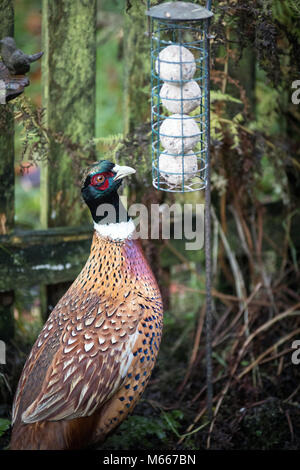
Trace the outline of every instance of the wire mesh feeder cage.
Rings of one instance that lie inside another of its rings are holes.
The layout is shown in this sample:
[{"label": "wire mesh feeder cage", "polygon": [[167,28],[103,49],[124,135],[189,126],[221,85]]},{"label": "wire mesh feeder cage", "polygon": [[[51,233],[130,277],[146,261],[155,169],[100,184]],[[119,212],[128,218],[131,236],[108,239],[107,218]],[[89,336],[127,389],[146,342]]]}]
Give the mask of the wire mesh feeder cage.
[{"label": "wire mesh feeder cage", "polygon": [[150,18],[151,38],[151,115],[152,137],[152,174],[153,184],[157,189],[170,192],[190,192],[205,189],[207,180],[208,151],[209,137],[209,40],[208,35],[209,21],[213,14],[210,10],[193,3],[183,2],[168,2],[149,8],[149,1],[147,14]]}]

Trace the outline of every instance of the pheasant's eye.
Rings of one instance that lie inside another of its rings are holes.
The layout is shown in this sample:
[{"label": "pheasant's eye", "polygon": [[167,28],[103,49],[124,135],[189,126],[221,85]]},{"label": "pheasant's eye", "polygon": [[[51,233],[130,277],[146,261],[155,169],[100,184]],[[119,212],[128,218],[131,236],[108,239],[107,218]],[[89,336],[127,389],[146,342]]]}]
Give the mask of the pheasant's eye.
[{"label": "pheasant's eye", "polygon": [[96,175],[95,182],[95,183],[100,184],[102,184],[104,182],[105,178],[103,175]]},{"label": "pheasant's eye", "polygon": [[91,184],[94,186],[98,186],[103,184],[105,180],[105,175],[101,174],[97,174],[93,176],[91,180]]},{"label": "pheasant's eye", "polygon": [[111,178],[115,175],[111,172],[102,172],[104,173],[97,174],[93,176],[92,177],[91,181],[91,185],[95,187],[98,190],[104,191],[105,190],[109,187],[109,178]]}]

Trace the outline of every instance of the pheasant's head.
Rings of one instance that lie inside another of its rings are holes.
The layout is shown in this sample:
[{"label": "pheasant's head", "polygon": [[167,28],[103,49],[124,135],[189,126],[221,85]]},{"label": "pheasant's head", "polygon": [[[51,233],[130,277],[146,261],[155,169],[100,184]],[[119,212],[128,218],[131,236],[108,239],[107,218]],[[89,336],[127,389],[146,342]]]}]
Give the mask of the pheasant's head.
[{"label": "pheasant's head", "polygon": [[97,216],[96,212],[100,205],[105,204],[112,204],[117,212],[117,217],[119,214],[119,207],[120,203],[117,191],[121,184],[124,177],[136,172],[133,168],[126,166],[120,166],[106,160],[102,160],[91,166],[85,173],[83,184],[81,190],[83,198],[90,209],[93,218],[95,222],[100,222],[102,217]]}]

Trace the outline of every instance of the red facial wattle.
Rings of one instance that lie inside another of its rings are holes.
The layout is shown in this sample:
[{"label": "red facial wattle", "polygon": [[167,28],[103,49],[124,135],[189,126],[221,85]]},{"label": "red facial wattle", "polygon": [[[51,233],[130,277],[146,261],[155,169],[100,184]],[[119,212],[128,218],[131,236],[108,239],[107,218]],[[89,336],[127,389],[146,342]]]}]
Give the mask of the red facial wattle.
[{"label": "red facial wattle", "polygon": [[96,188],[98,190],[102,191],[106,190],[109,186],[110,185],[109,178],[113,178],[115,176],[114,173],[110,172],[102,172],[104,173],[100,173],[93,175],[92,179],[90,184]]}]

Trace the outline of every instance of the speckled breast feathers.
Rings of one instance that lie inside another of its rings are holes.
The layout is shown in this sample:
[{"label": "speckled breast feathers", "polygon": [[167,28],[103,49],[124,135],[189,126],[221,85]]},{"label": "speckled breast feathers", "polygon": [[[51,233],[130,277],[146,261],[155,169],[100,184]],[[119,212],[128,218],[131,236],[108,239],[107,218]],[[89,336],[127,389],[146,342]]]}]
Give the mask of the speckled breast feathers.
[{"label": "speckled breast feathers", "polygon": [[[40,334],[25,365],[16,396],[13,411],[13,421],[19,420],[24,423],[36,423],[42,421],[70,420],[81,417],[88,417],[98,412],[99,417],[94,437],[95,441],[102,433],[106,433],[123,419],[133,407],[145,387],[156,359],[162,330],[162,306],[160,293],[152,273],[136,240],[115,241],[101,236],[95,231],[90,255],[82,271],[52,312]],[[32,397],[32,390],[37,391]]]}]

